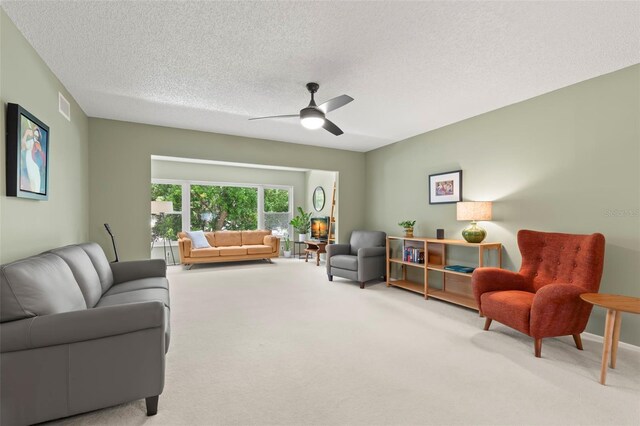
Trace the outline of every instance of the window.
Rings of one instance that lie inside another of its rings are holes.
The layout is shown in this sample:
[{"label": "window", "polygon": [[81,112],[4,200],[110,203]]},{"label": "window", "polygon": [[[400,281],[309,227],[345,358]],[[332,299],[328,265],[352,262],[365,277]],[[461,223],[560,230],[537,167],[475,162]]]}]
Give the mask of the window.
[{"label": "window", "polygon": [[190,207],[191,229],[207,231],[224,230],[250,230],[257,229],[258,221],[257,208],[258,204],[258,189],[254,187],[222,186],[207,185],[190,185]]},{"label": "window", "polygon": [[176,184],[163,184],[159,183],[151,185],[151,201],[168,201],[172,203],[173,207],[173,211],[169,213],[155,214],[151,214],[151,240],[153,244],[164,238],[168,241],[176,241],[178,232],[182,231],[182,219],[181,215],[182,205],[182,185]]},{"label": "window", "polygon": [[291,231],[289,223],[292,217],[293,188],[289,186],[256,185],[178,181],[172,180],[154,179],[151,185],[151,201],[172,201],[174,212],[161,215],[151,215],[151,234],[152,242],[157,242],[163,238],[172,241],[177,241],[177,233],[183,230],[200,230],[207,231],[268,229],[279,235]]},{"label": "window", "polygon": [[289,231],[289,221],[291,220],[290,197],[290,191],[287,189],[271,188],[264,188],[264,206],[263,211],[264,223],[263,227],[266,229],[273,230],[275,234],[282,235],[285,230]]}]

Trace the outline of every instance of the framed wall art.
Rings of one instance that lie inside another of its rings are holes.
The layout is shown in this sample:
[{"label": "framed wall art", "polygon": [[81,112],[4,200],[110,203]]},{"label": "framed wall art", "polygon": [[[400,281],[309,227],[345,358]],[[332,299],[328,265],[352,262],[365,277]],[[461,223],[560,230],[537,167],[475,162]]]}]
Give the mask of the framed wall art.
[{"label": "framed wall art", "polygon": [[49,193],[49,166],[50,134],[49,127],[33,115],[19,105],[9,103],[7,109],[6,169],[6,195],[10,196],[40,200],[47,200]]},{"label": "framed wall art", "polygon": [[462,170],[429,175],[429,204],[439,204],[454,203],[462,201]]}]

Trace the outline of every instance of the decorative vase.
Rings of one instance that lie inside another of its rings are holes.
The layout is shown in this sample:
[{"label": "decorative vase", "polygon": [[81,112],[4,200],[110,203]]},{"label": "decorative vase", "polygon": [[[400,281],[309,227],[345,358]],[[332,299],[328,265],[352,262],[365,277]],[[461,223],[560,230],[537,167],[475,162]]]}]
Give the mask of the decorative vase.
[{"label": "decorative vase", "polygon": [[485,230],[477,225],[476,221],[472,221],[471,224],[462,231],[463,238],[470,243],[481,243],[485,238],[487,234]]},{"label": "decorative vase", "polygon": [[285,258],[289,258],[291,257],[291,253],[290,249],[289,251],[284,250],[286,251],[283,251],[283,254]]},{"label": "decorative vase", "polygon": [[305,233],[303,234],[299,234],[299,242],[305,242],[303,241],[307,240],[307,234]]},{"label": "decorative vase", "polygon": [[413,227],[409,228],[404,228],[405,234],[404,236],[407,237],[413,237]]}]

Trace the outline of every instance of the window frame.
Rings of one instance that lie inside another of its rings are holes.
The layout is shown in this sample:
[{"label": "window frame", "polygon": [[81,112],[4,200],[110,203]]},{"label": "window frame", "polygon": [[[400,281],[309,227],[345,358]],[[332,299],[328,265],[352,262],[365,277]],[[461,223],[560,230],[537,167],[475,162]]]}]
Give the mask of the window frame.
[{"label": "window frame", "polygon": [[[182,185],[182,211],[169,213],[170,214],[181,214],[182,218],[181,222],[182,226],[182,231],[186,232],[191,230],[191,202],[190,197],[192,185],[209,186],[222,186],[233,187],[256,188],[258,193],[257,202],[257,214],[258,216],[257,229],[264,229],[265,221],[264,200],[264,189],[279,189],[288,191],[289,215],[289,222],[293,217],[293,211],[294,189],[293,185],[267,184],[208,181],[156,178],[152,178],[150,184]],[[287,230],[289,235],[293,235],[291,225],[289,225]]]}]

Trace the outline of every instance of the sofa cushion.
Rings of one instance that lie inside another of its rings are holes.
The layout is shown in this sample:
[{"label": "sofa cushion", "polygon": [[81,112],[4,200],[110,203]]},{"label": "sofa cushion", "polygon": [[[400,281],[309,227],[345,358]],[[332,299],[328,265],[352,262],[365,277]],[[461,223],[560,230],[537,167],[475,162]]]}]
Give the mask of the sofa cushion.
[{"label": "sofa cushion", "polygon": [[51,250],[50,252],[62,258],[70,268],[86,302],[87,307],[94,307],[102,295],[102,289],[100,279],[96,270],[93,265],[90,258],[84,250],[76,245],[72,245]]},{"label": "sofa cushion", "polygon": [[242,247],[247,249],[247,254],[251,255],[254,254],[271,254],[273,251],[271,246],[265,245],[243,245]]},{"label": "sofa cushion", "polygon": [[169,293],[168,289],[160,288],[147,288],[138,290],[131,291],[107,295],[103,295],[102,299],[98,303],[95,307],[100,307],[118,305],[130,303],[135,303],[151,301],[161,301],[166,307],[170,307],[169,300]]},{"label": "sofa cushion", "polygon": [[482,293],[481,298],[482,313],[487,317],[512,327],[526,334],[529,334],[530,326],[530,316],[531,308],[535,294],[531,292],[516,290],[508,291],[497,291]]},{"label": "sofa cushion", "polygon": [[112,286],[103,296],[107,296],[126,292],[152,288],[159,288],[168,289],[169,287],[168,280],[164,277],[151,277],[149,278],[137,279]]},{"label": "sofa cushion", "polygon": [[231,246],[241,246],[242,242],[241,231],[216,231],[214,237],[215,245],[216,247]]},{"label": "sofa cushion", "polygon": [[191,231],[187,233],[192,242],[192,248],[207,248],[211,247],[203,231],[199,230],[200,231]]},{"label": "sofa cushion", "polygon": [[220,256],[229,256],[246,255],[247,253],[247,249],[243,247],[237,246],[230,246],[226,247],[219,247],[220,252]]},{"label": "sofa cushion", "polygon": [[252,231],[241,231],[242,237],[242,246],[249,245],[264,245],[264,237],[271,234],[271,231],[265,230],[256,230]]},{"label": "sofa cushion", "polygon": [[91,260],[99,276],[103,293],[109,289],[113,283],[113,276],[111,268],[103,250],[97,243],[85,243],[77,245],[85,251]]},{"label": "sofa cushion", "polygon": [[198,258],[207,257],[215,257],[220,256],[220,249],[216,247],[209,247],[211,248],[192,249],[191,252],[191,257],[200,257]]},{"label": "sofa cushion", "polygon": [[0,322],[16,320],[31,317],[86,309],[86,302],[71,269],[61,257],[51,253],[47,253],[29,258],[0,266]]},{"label": "sofa cushion", "polygon": [[333,267],[355,271],[357,271],[358,267],[358,261],[357,256],[345,255],[336,255],[330,257],[330,263],[331,267]]}]

